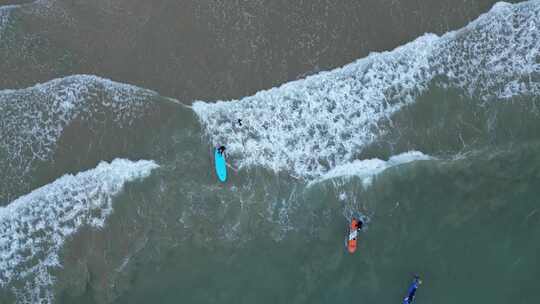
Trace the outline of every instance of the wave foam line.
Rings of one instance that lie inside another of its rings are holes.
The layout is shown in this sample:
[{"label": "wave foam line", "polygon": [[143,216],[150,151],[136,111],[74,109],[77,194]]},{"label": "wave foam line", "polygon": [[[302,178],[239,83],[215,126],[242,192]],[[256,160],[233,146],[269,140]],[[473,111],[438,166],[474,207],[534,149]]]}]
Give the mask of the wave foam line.
[{"label": "wave foam line", "polygon": [[[487,102],[491,99],[503,99],[522,94],[540,94],[540,0],[516,4],[498,3],[488,12],[462,29],[440,36],[427,34],[390,52],[375,53],[343,67],[282,85],[236,101],[209,103],[198,101],[193,104],[193,108],[214,145],[223,144],[227,146],[229,154],[239,167],[259,165],[277,171],[288,170],[304,178],[317,178],[335,167],[352,161],[362,149],[388,130],[381,129],[379,122],[388,119],[405,106],[414,102],[416,98],[434,84],[458,88]],[[242,119],[242,127],[235,123],[237,119]]]},{"label": "wave foam line", "polygon": [[146,177],[158,166],[155,162],[142,160],[135,162],[123,159],[116,159],[110,163],[102,162],[95,168],[75,175],[65,175],[53,182],[17,199],[4,207],[0,207],[0,286],[4,288],[15,281],[25,285],[22,290],[14,288],[18,303],[53,303],[51,287],[55,282],[50,270],[60,266],[59,253],[66,239],[75,233],[84,225],[97,228],[103,227],[106,219],[113,211],[112,201],[114,196],[121,192],[125,183],[137,179]]},{"label": "wave foam line", "polygon": [[353,161],[353,162],[338,166],[334,168],[316,180],[315,182],[321,182],[329,179],[353,177],[359,177],[362,181],[362,183],[365,188],[371,185],[373,178],[387,169],[408,163],[421,160],[429,160],[434,158],[419,151],[411,151],[392,156],[386,161],[375,158],[374,159],[358,160]]}]

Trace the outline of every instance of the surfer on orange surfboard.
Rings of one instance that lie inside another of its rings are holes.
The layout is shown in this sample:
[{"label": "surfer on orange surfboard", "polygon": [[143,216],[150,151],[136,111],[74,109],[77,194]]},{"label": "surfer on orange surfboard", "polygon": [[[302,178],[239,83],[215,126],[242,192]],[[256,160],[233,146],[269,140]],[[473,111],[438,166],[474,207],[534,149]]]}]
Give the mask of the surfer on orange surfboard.
[{"label": "surfer on orange surfboard", "polygon": [[363,223],[360,219],[352,218],[350,225],[350,227],[347,244],[347,248],[349,252],[351,254],[355,252],[357,248],[357,243],[358,231],[363,228],[362,227]]}]

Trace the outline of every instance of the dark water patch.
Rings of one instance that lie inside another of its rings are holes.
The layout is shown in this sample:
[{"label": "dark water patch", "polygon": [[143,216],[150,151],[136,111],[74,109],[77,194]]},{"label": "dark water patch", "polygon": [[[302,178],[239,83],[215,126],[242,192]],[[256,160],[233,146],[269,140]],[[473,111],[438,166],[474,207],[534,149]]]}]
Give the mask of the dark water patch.
[{"label": "dark water patch", "polygon": [[460,90],[432,87],[412,104],[402,109],[387,120],[381,122],[381,129],[389,131],[361,153],[361,159],[375,157],[386,158],[399,153],[411,150],[418,150],[430,155],[450,156],[490,146],[495,147],[522,143],[537,140],[540,129],[540,99],[536,96],[520,96],[509,99],[504,99],[484,101],[468,97]]},{"label": "dark water patch", "polygon": [[[0,58],[23,64],[23,57],[28,61],[18,70],[9,65],[10,77],[0,77],[0,88],[18,88],[68,74],[94,74],[154,89],[188,103],[195,99],[210,100],[237,98],[293,80],[309,71],[331,69],[365,56],[370,52],[392,49],[427,32],[443,33],[462,26],[490,8],[496,0],[467,0],[457,6],[445,1],[432,1],[428,4],[415,1],[346,1],[337,3],[329,0],[314,3],[309,1],[286,2],[264,1],[249,2],[181,1],[162,0],[151,4],[145,1],[81,1],[63,0],[32,4],[32,9],[25,10],[23,32],[19,38],[36,36],[50,43],[42,55],[38,50],[30,49],[23,53],[12,52],[1,54]],[[47,7],[51,3],[54,14]]]},{"label": "dark water patch", "polygon": [[9,292],[5,290],[0,290],[0,302],[5,303],[15,303],[16,300],[15,299],[14,295]]},{"label": "dark water patch", "polygon": [[74,73],[76,66],[80,64],[80,56],[73,50],[58,41],[54,37],[50,37],[44,34],[47,27],[34,26],[31,19],[22,7],[18,7],[10,9],[9,16],[6,23],[0,33],[0,69],[3,73],[0,77],[0,89],[12,89],[21,88],[58,77],[66,76]]}]

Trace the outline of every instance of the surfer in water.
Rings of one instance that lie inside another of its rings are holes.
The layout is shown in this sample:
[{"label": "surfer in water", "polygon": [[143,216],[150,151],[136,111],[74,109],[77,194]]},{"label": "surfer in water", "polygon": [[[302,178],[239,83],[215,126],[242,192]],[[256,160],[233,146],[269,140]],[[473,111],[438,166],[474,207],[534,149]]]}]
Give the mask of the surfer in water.
[{"label": "surfer in water", "polygon": [[361,230],[363,225],[363,221],[361,219],[353,218],[352,222],[351,220],[352,227],[353,229],[357,231],[357,232]]},{"label": "surfer in water", "polygon": [[362,228],[363,222],[359,219],[357,219],[353,217],[350,224],[349,237],[348,235],[347,248],[348,250],[351,254],[355,252],[357,248],[357,239],[358,233]]},{"label": "surfer in water", "polygon": [[363,225],[363,221],[360,219],[358,219],[357,226],[357,230],[361,230]]},{"label": "surfer in water", "polygon": [[222,155],[224,155],[224,153],[226,149],[226,147],[222,145],[223,146],[218,147],[218,149],[217,149],[219,154]]},{"label": "surfer in water", "polygon": [[418,275],[415,275],[413,281],[409,287],[408,291],[408,295],[403,299],[403,304],[409,304],[413,303],[416,291],[421,283],[422,283]]}]

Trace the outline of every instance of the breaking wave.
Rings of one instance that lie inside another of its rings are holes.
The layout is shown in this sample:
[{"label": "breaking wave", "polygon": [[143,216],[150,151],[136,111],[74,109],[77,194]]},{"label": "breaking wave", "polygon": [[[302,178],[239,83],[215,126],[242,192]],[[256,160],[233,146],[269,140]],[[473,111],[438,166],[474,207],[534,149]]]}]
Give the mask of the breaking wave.
[{"label": "breaking wave", "polygon": [[[531,1],[518,4],[498,3],[488,12],[462,29],[440,36],[427,34],[390,52],[372,53],[368,57],[329,72],[325,72],[283,85],[236,101],[211,103],[195,102],[193,108],[214,145],[225,144],[233,161],[240,167],[260,165],[276,171],[287,170],[304,178],[313,179],[323,175],[333,168],[353,161],[366,146],[388,131],[379,123],[383,120],[391,122],[392,115],[413,102],[432,85],[459,89],[483,102],[505,99],[521,95],[536,94],[540,93],[540,1]],[[243,120],[241,125],[237,123],[238,118]]]},{"label": "breaking wave", "polygon": [[54,280],[51,270],[60,266],[59,253],[66,239],[75,233],[84,225],[97,228],[103,227],[106,219],[113,209],[113,197],[121,192],[125,183],[148,176],[158,165],[152,161],[139,161],[135,162],[123,159],[116,159],[110,163],[102,162],[96,168],[74,175],[65,175],[53,182],[17,199],[4,207],[0,207],[0,287],[13,289],[16,295],[18,303],[52,303],[53,299],[52,287]]},{"label": "breaking wave", "polygon": [[433,158],[418,151],[410,151],[408,152],[399,154],[391,157],[386,161],[377,158],[362,160],[356,160],[350,163],[338,166],[332,169],[316,180],[316,183],[330,179],[355,176],[360,178],[364,187],[368,187],[372,183],[373,177],[381,173],[385,170],[390,168],[411,162],[421,160],[429,160]]}]

